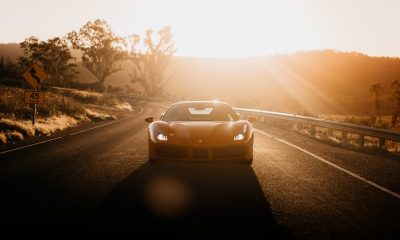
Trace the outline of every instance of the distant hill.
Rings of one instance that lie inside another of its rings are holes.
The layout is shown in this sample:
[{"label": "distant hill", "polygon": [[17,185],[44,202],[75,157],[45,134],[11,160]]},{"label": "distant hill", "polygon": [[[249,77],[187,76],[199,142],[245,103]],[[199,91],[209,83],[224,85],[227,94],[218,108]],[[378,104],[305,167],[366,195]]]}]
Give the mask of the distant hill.
[{"label": "distant hill", "polygon": [[169,86],[171,91],[185,98],[192,98],[222,99],[237,105],[258,107],[278,111],[302,113],[351,114],[369,114],[371,103],[368,89],[373,83],[381,82],[384,91],[383,114],[390,114],[391,108],[388,98],[390,94],[390,83],[396,80],[400,80],[400,58],[372,57],[356,53],[347,53],[325,50],[272,56],[263,58],[231,59],[209,59],[187,58],[175,58],[172,67],[176,69],[177,73]]},{"label": "distant hill", "polygon": [[19,44],[13,43],[9,43],[5,44],[0,44],[0,56],[2,56],[6,59],[8,58],[13,62],[15,62],[19,56],[23,53],[21,47],[20,49]]},{"label": "distant hill", "polygon": [[[388,98],[390,94],[390,83],[395,80],[400,80],[400,58],[373,57],[357,53],[348,53],[329,50],[302,52],[255,58],[231,59],[207,58],[174,57],[166,75],[175,73],[168,86],[168,95],[183,99],[216,99],[223,100],[238,106],[257,107],[277,111],[289,112],[302,114],[307,113],[316,114],[320,113],[329,114],[369,114],[371,103],[368,90],[372,84],[380,82],[384,89],[383,114],[390,114],[391,110],[390,102]],[[127,85],[135,86],[140,91],[140,87],[131,84],[129,78],[130,62],[123,63],[125,69],[107,78],[106,84],[123,87]],[[0,54],[13,60],[22,52],[16,44],[0,44]],[[94,76],[84,68],[80,66],[80,80],[87,82],[95,81]],[[73,55],[80,61],[79,52],[74,51]]]}]

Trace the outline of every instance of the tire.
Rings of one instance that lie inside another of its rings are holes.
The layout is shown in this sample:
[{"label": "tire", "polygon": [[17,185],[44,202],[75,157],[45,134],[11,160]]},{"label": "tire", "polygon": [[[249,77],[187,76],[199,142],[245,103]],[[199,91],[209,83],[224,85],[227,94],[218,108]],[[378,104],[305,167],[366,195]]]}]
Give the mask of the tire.
[{"label": "tire", "polygon": [[149,164],[156,164],[160,161],[154,160],[156,159],[149,158],[148,160]]},{"label": "tire", "polygon": [[242,165],[251,166],[253,161],[253,157],[251,157],[251,158],[240,163],[242,163]]}]

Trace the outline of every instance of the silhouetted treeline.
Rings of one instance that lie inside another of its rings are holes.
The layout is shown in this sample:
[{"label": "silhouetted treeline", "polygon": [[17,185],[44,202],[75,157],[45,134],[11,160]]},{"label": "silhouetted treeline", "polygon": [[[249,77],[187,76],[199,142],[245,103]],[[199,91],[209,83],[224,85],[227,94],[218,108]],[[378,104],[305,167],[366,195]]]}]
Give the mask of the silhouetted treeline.
[{"label": "silhouetted treeline", "polygon": [[22,87],[23,85],[23,80],[21,75],[21,71],[18,65],[12,62],[9,56],[5,57],[4,56],[0,54],[0,83],[4,85],[12,86],[17,87]]}]

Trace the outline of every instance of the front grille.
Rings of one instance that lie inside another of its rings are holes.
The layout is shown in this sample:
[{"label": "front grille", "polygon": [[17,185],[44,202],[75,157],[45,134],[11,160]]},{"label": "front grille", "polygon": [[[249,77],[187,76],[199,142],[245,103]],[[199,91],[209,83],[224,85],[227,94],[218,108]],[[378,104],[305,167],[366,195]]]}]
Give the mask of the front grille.
[{"label": "front grille", "polygon": [[188,158],[188,149],[183,147],[162,146],[161,146],[159,146],[158,148],[157,146],[156,152],[157,156],[161,157],[170,158]]},{"label": "front grille", "polygon": [[192,155],[193,159],[208,159],[208,155],[209,153],[208,149],[192,149]]},{"label": "front grille", "polygon": [[222,158],[239,157],[243,157],[247,154],[246,153],[244,146],[232,146],[228,147],[224,147],[218,148],[213,149],[213,156],[217,158]]}]

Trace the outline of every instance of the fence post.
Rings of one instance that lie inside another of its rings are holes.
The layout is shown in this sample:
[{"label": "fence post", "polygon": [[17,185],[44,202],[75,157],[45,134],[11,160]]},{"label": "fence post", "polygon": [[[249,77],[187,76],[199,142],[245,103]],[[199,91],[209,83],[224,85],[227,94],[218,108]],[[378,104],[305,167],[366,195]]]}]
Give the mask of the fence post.
[{"label": "fence post", "polygon": [[300,131],[302,130],[303,126],[303,124],[299,122],[298,124],[297,122],[297,130]]},{"label": "fence post", "polygon": [[348,141],[348,133],[346,131],[342,131],[341,142],[342,144],[346,144]]},{"label": "fence post", "polygon": [[380,148],[384,148],[385,144],[385,142],[386,140],[382,138],[379,138],[379,146]]},{"label": "fence post", "polygon": [[32,125],[35,125],[36,121],[37,108],[37,104],[34,104],[32,116]]},{"label": "fence post", "polygon": [[364,146],[365,142],[365,136],[362,134],[359,135],[360,141],[360,146]]},{"label": "fence post", "polygon": [[313,136],[315,136],[315,126],[313,125],[311,125],[310,132],[311,136],[315,137]]},{"label": "fence post", "polygon": [[333,130],[329,128],[328,129],[327,135],[329,139],[329,137],[333,138]]}]

